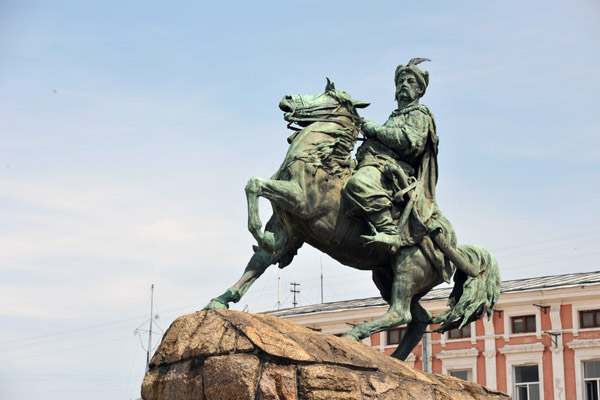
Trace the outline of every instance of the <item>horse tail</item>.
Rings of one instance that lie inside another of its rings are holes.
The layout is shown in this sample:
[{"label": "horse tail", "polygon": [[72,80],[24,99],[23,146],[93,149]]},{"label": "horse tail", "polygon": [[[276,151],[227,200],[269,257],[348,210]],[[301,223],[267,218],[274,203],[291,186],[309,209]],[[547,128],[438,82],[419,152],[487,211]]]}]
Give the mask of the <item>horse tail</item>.
[{"label": "horse tail", "polygon": [[471,264],[479,267],[480,273],[474,277],[469,277],[458,269],[454,276],[455,285],[449,297],[448,304],[450,308],[433,319],[432,322],[441,324],[439,328],[435,329],[436,332],[444,332],[454,329],[459,329],[469,323],[478,320],[485,312],[489,320],[494,306],[498,300],[500,292],[501,280],[497,261],[488,250],[480,246],[468,245],[457,245],[458,251],[468,259]]}]

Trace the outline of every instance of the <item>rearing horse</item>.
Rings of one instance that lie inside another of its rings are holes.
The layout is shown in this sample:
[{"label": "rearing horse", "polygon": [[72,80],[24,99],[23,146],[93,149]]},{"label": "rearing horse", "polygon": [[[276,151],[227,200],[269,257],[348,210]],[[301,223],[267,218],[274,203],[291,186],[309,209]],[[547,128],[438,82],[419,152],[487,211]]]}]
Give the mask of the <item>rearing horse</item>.
[{"label": "rearing horse", "polygon": [[[450,309],[434,318],[419,304],[419,300],[434,287],[443,282],[443,278],[418,246],[402,247],[392,254],[383,249],[364,246],[362,235],[373,233],[366,222],[346,215],[341,192],[343,187],[357,163],[351,157],[362,119],[356,110],[370,105],[353,99],[347,93],[336,89],[328,79],[325,93],[314,95],[286,95],[280,103],[286,121],[296,123],[304,128],[288,138],[290,145],[282,165],[270,179],[255,177],[250,179],[245,189],[248,203],[248,227],[258,244],[242,276],[237,283],[220,296],[213,299],[204,309],[228,308],[228,302],[238,302],[252,284],[270,265],[278,263],[280,268],[288,266],[303,243],[307,243],[329,255],[344,265],[361,270],[371,270],[374,282],[390,309],[380,317],[356,326],[344,336],[357,340],[407,323],[407,331],[392,356],[404,360],[418,343],[429,323],[440,323],[439,332],[461,327],[479,318],[485,313],[489,315],[499,296],[500,277],[496,261],[486,249],[476,246],[457,246],[458,252],[480,271],[476,277],[469,277],[459,270],[454,274],[455,285],[449,300]],[[261,195],[272,203],[273,213],[263,232],[258,210],[258,199]]]}]

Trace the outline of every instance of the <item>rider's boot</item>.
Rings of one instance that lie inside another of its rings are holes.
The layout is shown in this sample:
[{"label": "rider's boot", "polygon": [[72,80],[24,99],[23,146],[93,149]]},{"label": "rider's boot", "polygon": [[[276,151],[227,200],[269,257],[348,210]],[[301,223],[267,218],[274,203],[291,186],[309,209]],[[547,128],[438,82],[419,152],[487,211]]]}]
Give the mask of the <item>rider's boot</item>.
[{"label": "rider's boot", "polygon": [[366,235],[360,236],[366,240],[365,245],[380,245],[386,248],[390,253],[394,253],[401,247],[409,245],[412,243],[405,243],[402,239],[398,227],[393,220],[391,210],[388,209],[366,215],[371,226],[374,231],[374,235],[370,236]]}]

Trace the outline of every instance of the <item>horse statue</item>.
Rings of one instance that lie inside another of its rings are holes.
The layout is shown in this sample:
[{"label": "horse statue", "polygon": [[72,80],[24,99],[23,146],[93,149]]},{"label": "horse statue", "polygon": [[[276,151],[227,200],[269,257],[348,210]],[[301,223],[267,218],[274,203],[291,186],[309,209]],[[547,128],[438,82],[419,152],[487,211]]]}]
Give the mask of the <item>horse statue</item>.
[{"label": "horse statue", "polygon": [[[375,284],[390,308],[381,317],[357,325],[343,336],[356,340],[363,339],[375,333],[407,324],[407,331],[391,356],[404,360],[419,342],[429,324],[440,323],[436,331],[443,332],[460,327],[478,319],[486,312],[489,319],[499,295],[500,277],[497,262],[487,250],[480,246],[460,245],[455,247],[455,252],[477,272],[469,276],[449,262],[454,276],[455,285],[449,299],[449,309],[434,318],[419,304],[419,300],[434,287],[444,281],[442,275],[418,246],[401,247],[393,252],[365,244],[365,238],[373,232],[367,221],[354,218],[346,212],[342,195],[342,188],[355,169],[356,163],[351,154],[357,140],[362,120],[357,110],[370,104],[355,100],[344,91],[336,89],[328,79],[324,93],[313,95],[286,95],[279,105],[290,128],[293,122],[301,127],[288,140],[290,145],[284,160],[280,167],[270,179],[251,177],[245,188],[248,207],[248,227],[258,244],[240,279],[220,296],[212,299],[205,309],[228,309],[228,303],[239,301],[256,279],[260,277],[270,265],[277,264],[282,269],[291,263],[299,248],[306,242],[345,265],[360,270],[370,270]],[[258,210],[258,199],[261,195],[272,203],[273,214],[263,230]]]}]

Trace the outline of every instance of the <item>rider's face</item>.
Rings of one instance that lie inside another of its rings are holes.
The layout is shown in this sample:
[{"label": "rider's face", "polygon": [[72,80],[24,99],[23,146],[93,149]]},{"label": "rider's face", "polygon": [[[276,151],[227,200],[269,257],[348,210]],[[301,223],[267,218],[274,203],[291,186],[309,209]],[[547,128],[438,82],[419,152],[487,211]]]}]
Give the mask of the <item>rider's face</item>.
[{"label": "rider's face", "polygon": [[396,83],[396,99],[400,102],[410,102],[420,97],[422,91],[420,85],[417,80],[415,76],[411,73],[404,73],[399,75]]}]

